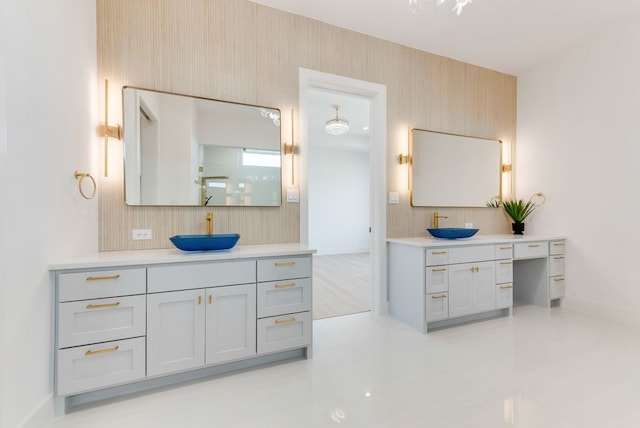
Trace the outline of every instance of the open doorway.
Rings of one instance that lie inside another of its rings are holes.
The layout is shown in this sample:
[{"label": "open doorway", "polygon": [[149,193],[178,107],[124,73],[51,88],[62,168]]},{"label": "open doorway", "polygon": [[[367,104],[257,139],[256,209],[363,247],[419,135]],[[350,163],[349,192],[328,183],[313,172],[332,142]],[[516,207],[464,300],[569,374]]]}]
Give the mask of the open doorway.
[{"label": "open doorway", "polygon": [[[370,100],[365,97],[318,89],[308,89],[308,150],[309,156],[307,165],[309,245],[317,250],[314,260],[313,279],[314,288],[313,311],[315,319],[351,314],[371,310],[373,293],[370,270],[370,236],[371,206],[370,183],[370,143],[369,134]],[[326,122],[335,123],[337,118],[349,129],[338,135],[330,134],[325,128]]]},{"label": "open doorway", "polygon": [[375,83],[301,68],[299,72],[300,88],[300,140],[299,144],[300,188],[300,242],[309,245],[309,181],[308,177],[310,160],[309,131],[310,106],[309,101],[311,91],[316,90],[358,97],[369,101],[369,170],[368,174],[370,199],[369,225],[371,229],[369,235],[370,260],[367,264],[372,288],[371,294],[372,310],[377,313],[383,314],[388,312],[387,293],[386,232],[386,143],[387,139],[386,118],[386,86]]}]

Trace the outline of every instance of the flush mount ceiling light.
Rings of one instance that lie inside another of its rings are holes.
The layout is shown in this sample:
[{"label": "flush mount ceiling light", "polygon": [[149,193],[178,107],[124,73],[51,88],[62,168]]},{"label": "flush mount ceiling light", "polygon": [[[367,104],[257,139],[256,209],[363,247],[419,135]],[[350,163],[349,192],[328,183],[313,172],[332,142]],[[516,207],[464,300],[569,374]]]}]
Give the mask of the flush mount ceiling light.
[{"label": "flush mount ceiling light", "polygon": [[[433,4],[440,5],[444,4],[446,0],[409,0],[409,8],[412,13],[416,13],[426,8],[429,4]],[[463,7],[472,2],[471,0],[455,0],[455,5],[452,10],[454,10],[459,17],[461,13],[463,8]]]},{"label": "flush mount ceiling light", "polygon": [[339,118],[338,113],[340,106],[338,105],[332,105],[336,112],[336,117],[327,121],[325,127],[326,132],[332,135],[341,135],[345,133],[349,130],[349,121]]}]

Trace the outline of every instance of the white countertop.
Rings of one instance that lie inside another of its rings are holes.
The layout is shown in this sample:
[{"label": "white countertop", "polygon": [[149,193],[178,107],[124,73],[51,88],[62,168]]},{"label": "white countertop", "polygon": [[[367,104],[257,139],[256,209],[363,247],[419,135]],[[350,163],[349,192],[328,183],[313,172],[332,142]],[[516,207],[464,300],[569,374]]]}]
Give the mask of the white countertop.
[{"label": "white countertop", "polygon": [[430,237],[421,237],[397,238],[387,239],[387,242],[419,247],[433,247],[473,245],[511,243],[562,240],[566,239],[566,236],[554,235],[523,235],[501,234],[499,235],[477,235],[469,238],[455,239],[442,239]]},{"label": "white countertop", "polygon": [[297,243],[281,244],[239,245],[229,250],[196,252],[184,252],[175,248],[171,249],[118,251],[97,252],[83,257],[78,257],[57,261],[49,265],[49,270],[60,270],[141,265],[223,260],[231,260],[235,259],[303,255],[314,254],[316,250]]}]

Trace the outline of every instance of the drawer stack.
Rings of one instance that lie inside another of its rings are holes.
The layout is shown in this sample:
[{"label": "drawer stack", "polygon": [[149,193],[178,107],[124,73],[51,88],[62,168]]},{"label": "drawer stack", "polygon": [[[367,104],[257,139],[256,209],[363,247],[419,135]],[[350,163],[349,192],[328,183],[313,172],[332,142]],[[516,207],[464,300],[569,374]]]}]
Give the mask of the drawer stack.
[{"label": "drawer stack", "polygon": [[564,297],[565,293],[565,277],[564,273],[565,269],[564,265],[565,259],[565,241],[558,240],[558,241],[549,241],[549,259],[548,263],[549,269],[549,292],[550,300],[555,300]]},{"label": "drawer stack", "polygon": [[495,264],[496,268],[496,309],[502,309],[513,307],[513,244],[500,244],[495,246],[496,256],[496,260]]},{"label": "drawer stack", "polygon": [[261,259],[257,262],[257,354],[264,354],[302,347],[311,344],[312,327],[311,304],[311,256]]},{"label": "drawer stack", "polygon": [[110,270],[75,273],[60,273],[58,279],[58,304],[56,378],[56,391],[58,395],[67,395],[145,378],[146,290],[146,268],[132,269]]}]

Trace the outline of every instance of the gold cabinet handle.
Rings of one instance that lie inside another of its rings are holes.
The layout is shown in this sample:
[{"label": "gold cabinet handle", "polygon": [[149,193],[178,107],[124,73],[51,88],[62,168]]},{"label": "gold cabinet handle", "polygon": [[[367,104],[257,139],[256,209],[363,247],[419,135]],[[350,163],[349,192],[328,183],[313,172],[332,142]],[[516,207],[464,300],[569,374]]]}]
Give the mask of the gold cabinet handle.
[{"label": "gold cabinet handle", "polygon": [[538,244],[531,244],[527,246],[530,248],[536,248],[541,246]]},{"label": "gold cabinet handle", "polygon": [[479,272],[479,267],[471,267],[470,270],[472,272],[477,272],[475,273]]},{"label": "gold cabinet handle", "polygon": [[296,321],[296,318],[294,317],[291,318],[282,320],[275,320],[275,324],[285,324],[292,323]]},{"label": "gold cabinet handle", "polygon": [[553,243],[553,246],[565,246],[565,244],[563,243]]},{"label": "gold cabinet handle", "polygon": [[506,262],[500,262],[501,265],[510,265],[513,263],[510,261]]},{"label": "gold cabinet handle", "polygon": [[214,297],[210,294],[208,297],[209,303],[210,304],[212,304],[213,298]]},{"label": "gold cabinet handle", "polygon": [[97,351],[88,350],[85,352],[85,356],[90,356],[102,354],[107,353],[116,352],[119,348],[119,346],[113,346],[115,347],[96,350]]},{"label": "gold cabinet handle", "polygon": [[202,296],[198,296],[198,304],[199,306],[202,302]]},{"label": "gold cabinet handle", "polygon": [[120,302],[113,302],[115,303],[96,304],[90,304],[86,306],[86,309],[90,309],[89,310],[93,309],[106,308],[111,307],[115,307],[119,306]]},{"label": "gold cabinet handle", "polygon": [[505,247],[499,247],[500,250],[509,250],[513,248],[511,246],[507,246]]},{"label": "gold cabinet handle", "polygon": [[281,289],[292,288],[296,286],[296,284],[294,283],[287,283],[285,284],[276,284],[275,287],[277,289]]},{"label": "gold cabinet handle", "polygon": [[556,256],[555,255],[554,260],[563,260],[564,258],[564,256]]},{"label": "gold cabinet handle", "polygon": [[432,296],[432,299],[443,299],[447,297],[447,295],[435,295],[437,296]]},{"label": "gold cabinet handle", "polygon": [[120,276],[118,273],[117,275],[105,276],[96,276],[98,277],[90,276],[86,277],[86,281],[92,281],[111,280],[115,280],[119,278]]},{"label": "gold cabinet handle", "polygon": [[499,287],[502,289],[511,289],[514,287],[511,285],[503,285]]},{"label": "gold cabinet handle", "polygon": [[295,264],[295,262],[293,261],[289,261],[287,262],[275,262],[275,266],[277,267],[288,266],[294,266]]},{"label": "gold cabinet handle", "polygon": [[434,255],[442,255],[447,254],[447,251],[435,251],[431,253]]},{"label": "gold cabinet handle", "polygon": [[445,272],[448,270],[445,268],[438,268],[436,269],[432,269],[432,272]]},{"label": "gold cabinet handle", "polygon": [[563,282],[564,280],[564,278],[554,278],[554,281],[557,282]]}]

